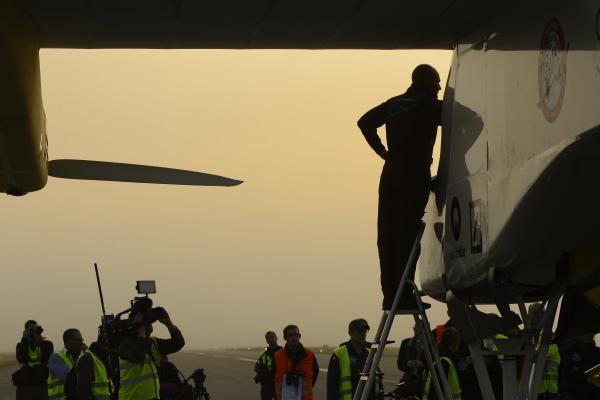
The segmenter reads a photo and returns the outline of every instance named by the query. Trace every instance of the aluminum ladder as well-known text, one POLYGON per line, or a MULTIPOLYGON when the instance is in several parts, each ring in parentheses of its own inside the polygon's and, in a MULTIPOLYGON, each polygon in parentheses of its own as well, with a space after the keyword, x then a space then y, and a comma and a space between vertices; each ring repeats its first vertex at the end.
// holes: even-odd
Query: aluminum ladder
POLYGON ((431 381, 439 399, 452 400, 452 395, 449 389, 446 374, 442 365, 436 345, 431 333, 431 329, 426 314, 426 310, 421 299, 421 294, 413 281, 409 277, 416 268, 417 254, 425 225, 422 221, 411 250, 409 258, 398 286, 392 306, 390 310, 384 310, 371 349, 376 351, 370 351, 361 374, 353 400, 368 400, 375 380, 378 374, 378 367, 386 345, 394 342, 387 339, 396 315, 407 315, 412 314, 417 328, 417 333, 422 344, 428 369, 431 373, 431 381), (416 298, 417 309, 412 310, 398 310, 400 300, 405 290, 410 290, 416 298))

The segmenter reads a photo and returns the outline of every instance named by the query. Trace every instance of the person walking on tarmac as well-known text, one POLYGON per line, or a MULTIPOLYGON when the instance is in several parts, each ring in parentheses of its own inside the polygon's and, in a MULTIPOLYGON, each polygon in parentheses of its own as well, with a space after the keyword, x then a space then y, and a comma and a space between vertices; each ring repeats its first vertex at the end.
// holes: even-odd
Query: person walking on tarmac
POLYGON ((126 337, 118 348, 120 378, 118 396, 119 400, 152 400, 159 399, 160 386, 157 368, 160 362, 161 356, 177 352, 183 348, 185 342, 181 332, 172 322, 166 310, 158 307, 153 310, 160 310, 161 316, 157 321, 166 326, 170 334, 170 339, 161 339, 151 336, 153 329, 152 323, 147 321, 143 312, 131 311, 134 315, 132 323, 139 326, 136 337, 126 337))
MULTIPOLYGON (((370 110, 359 119, 358 126, 371 148, 385 161, 380 180, 378 214, 378 235, 377 242, 379 254, 383 297, 383 310, 389 310, 392 304, 420 225, 427 199, 431 179, 430 169, 437 128, 441 121, 441 101, 437 100, 438 93, 441 89, 439 73, 431 66, 423 64, 416 67, 412 73, 412 84, 404 94, 392 98, 370 110), (376 130, 386 124, 387 150, 383 145, 376 130)), ((411 310, 416 308, 416 302, 410 292, 405 290, 399 306, 399 310, 411 310)))
MULTIPOLYGON (((453 400, 462 400, 462 392, 455 360, 455 354, 458 352, 460 343, 460 334, 458 330, 449 326, 443 331, 438 349, 440 357, 448 382, 448 387, 452 395, 453 400)), ((431 373, 428 371, 423 392, 422 400, 438 400, 437 394, 434 386, 431 382, 431 373)))
POLYGON ((48 388, 48 398, 51 400, 62 400, 66 399, 65 388, 65 384, 67 381, 67 377, 77 361, 82 351, 86 349, 81 333, 78 329, 71 328, 64 331, 63 336, 64 348, 60 351, 51 355, 48 365, 49 370, 49 374, 47 382, 48 388))
POLYGON ((300 341, 301 336, 298 326, 294 325, 289 325, 284 328, 283 333, 286 343, 285 347, 276 352, 274 357, 275 365, 275 386, 276 400, 313 400, 313 388, 316 383, 319 371, 319 367, 314 353, 308 349, 304 348, 300 341))
MULTIPOLYGON (((361 373, 365 364, 370 350, 366 341, 366 335, 370 328, 366 320, 361 318, 350 321, 348 328, 349 341, 344 343, 334 350, 329 362, 327 377, 327 400, 352 400, 354 394, 357 388, 361 373)), ((373 386, 371 394, 368 399, 372 400, 376 399, 378 400, 383 399, 383 390, 382 383, 379 378, 373 386)))
POLYGON ((76 363, 76 386, 77 400, 108 400, 113 389, 109 372, 109 353, 105 346, 102 334, 100 333, 96 342, 92 343, 89 347, 83 351, 76 363))
POLYGON ((47 398, 47 393, 48 361, 53 352, 53 343, 45 339, 42 335, 44 329, 33 320, 28 320, 25 324, 23 334, 21 340, 16 346, 16 358, 20 367, 12 376, 13 383, 16 387, 16 400, 38 400, 47 398))
POLYGON ((275 353, 281 349, 282 347, 277 344, 277 335, 272 331, 265 332, 265 339, 268 346, 259 357, 254 368, 256 374, 254 379, 255 383, 260 383, 261 387, 261 400, 273 400, 275 397, 275 392, 274 379, 275 381, 274 359, 275 353))

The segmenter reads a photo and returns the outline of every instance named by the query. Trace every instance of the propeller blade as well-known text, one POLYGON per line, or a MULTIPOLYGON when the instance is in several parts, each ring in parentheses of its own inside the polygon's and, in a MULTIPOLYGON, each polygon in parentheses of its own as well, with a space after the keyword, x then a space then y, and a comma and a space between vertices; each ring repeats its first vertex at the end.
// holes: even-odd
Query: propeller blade
POLYGON ((244 182, 216 175, 191 171, 152 166, 87 160, 59 159, 49 161, 48 172, 50 176, 68 179, 92 180, 162 184, 209 186, 235 186, 244 182))

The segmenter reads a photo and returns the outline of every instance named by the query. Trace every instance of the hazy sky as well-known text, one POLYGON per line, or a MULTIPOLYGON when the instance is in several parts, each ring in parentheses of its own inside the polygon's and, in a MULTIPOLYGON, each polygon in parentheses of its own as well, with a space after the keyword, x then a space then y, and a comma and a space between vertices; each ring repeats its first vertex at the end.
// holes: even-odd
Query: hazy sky
MULTIPOLYGON (((12 351, 28 318, 37 319, 57 348, 64 328, 79 327, 88 341, 94 338, 101 313, 92 263, 99 262, 107 309, 115 313, 127 307, 137 279, 156 279, 158 291, 154 303, 166 307, 186 338, 188 349, 262 344, 264 330, 280 331, 288 323, 299 324, 305 345, 336 344, 346 339, 347 321, 359 317, 367 318, 374 331, 380 318, 381 297, 376 242, 377 187, 382 161, 372 152, 356 126, 357 119, 370 108, 407 89, 412 68, 420 63, 430 63, 439 70, 444 85, 450 62, 450 53, 441 51, 157 51, 43 50, 41 54, 43 98, 47 117, 50 159, 75 158, 151 164, 220 174, 246 181, 236 188, 185 187, 50 179, 44 190, 18 198, 1 196, 5 228, 1 231, 4 277, 0 282, 0 302, 3 306, 0 351, 12 351)), ((412 318, 399 317, 393 335, 406 336, 411 330, 412 318)), ((435 305, 430 315, 433 324, 445 319, 445 309, 435 305)))

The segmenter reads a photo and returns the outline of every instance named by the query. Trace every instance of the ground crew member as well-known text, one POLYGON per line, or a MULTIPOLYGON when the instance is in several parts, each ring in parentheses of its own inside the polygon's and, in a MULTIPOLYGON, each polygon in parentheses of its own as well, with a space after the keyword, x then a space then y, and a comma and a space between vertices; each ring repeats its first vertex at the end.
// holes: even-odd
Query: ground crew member
MULTIPOLYGON (((504 355, 497 355, 497 357, 490 357, 486 358, 486 365, 494 394, 496 399, 503 399, 503 364, 500 362, 504 360, 504 355)), ((499 349, 497 345, 499 341, 507 340, 508 336, 501 334, 497 334, 494 336, 483 340, 483 348, 488 351, 498 351, 499 349)))
POLYGON ((109 400, 112 389, 108 357, 109 353, 103 344, 103 337, 99 335, 98 340, 91 344, 89 348, 82 352, 76 364, 77 382, 76 389, 78 400, 109 400))
POLYGON ((150 400, 159 399, 160 386, 157 368, 160 362, 161 355, 166 355, 174 353, 182 349, 185 343, 181 332, 173 323, 165 310, 161 309, 164 314, 159 321, 169 329, 171 339, 160 339, 151 336, 153 330, 152 323, 144 322, 144 313, 138 313, 132 320, 133 324, 140 324, 136 337, 125 338, 119 347, 119 367, 120 375, 118 400, 150 400))
MULTIPOLYGON (((558 380, 559 378, 558 373, 561 360, 558 346, 554 343, 549 343, 544 369, 538 392, 538 399, 542 400, 546 400, 558 398, 558 380)), ((544 309, 542 303, 532 303, 528 308, 528 313, 531 325, 536 326, 543 317, 544 309)))
MULTIPOLYGON (((441 88, 439 73, 429 65, 422 64, 416 67, 412 73, 412 84, 404 94, 392 98, 370 110, 359 119, 358 125, 369 145, 385 162, 380 179, 378 215, 378 245, 383 296, 383 310, 389 310, 392 304, 417 233, 428 197, 433 146, 436 138, 437 128, 441 121, 441 101, 436 99, 441 88), (377 129, 385 124, 388 149, 384 147, 377 133, 377 129)), ((405 290, 400 303, 400 309, 410 310, 416 308, 416 302, 409 290, 405 290)), ((414 271, 410 278, 414 280, 414 271)))
MULTIPOLYGON (((370 350, 367 346, 366 335, 370 328, 366 320, 361 318, 350 321, 348 327, 349 341, 342 344, 334 350, 329 363, 327 377, 327 400, 352 400, 358 384, 360 376, 365 364, 370 350)), ((376 380, 369 399, 383 399, 383 389, 380 379, 376 380)))
POLYGON ((75 364, 82 351, 85 350, 85 345, 79 329, 71 328, 64 331, 63 336, 64 348, 60 351, 51 355, 48 365, 49 373, 47 382, 48 388, 48 398, 51 400, 64 400, 66 397, 64 386, 67 380, 67 376, 75 364))
POLYGON ((254 368, 256 375, 254 379, 255 383, 260 383, 261 387, 261 400, 273 400, 275 397, 275 389, 274 382, 275 378, 274 359, 275 353, 281 349, 282 347, 278 345, 276 333, 272 331, 265 332, 265 339, 267 343, 267 347, 260 356, 257 361, 254 368))
POLYGON ((254 365, 254 372, 256 372, 254 379, 254 383, 260 383, 260 396, 261 400, 273 400, 275 397, 275 370, 274 366, 275 354, 282 348, 277 343, 277 335, 272 331, 268 331, 265 335, 265 339, 267 343, 267 347, 262 353, 254 365))
POLYGON ((561 359, 559 374, 560 379, 559 384, 561 395, 569 399, 592 400, 600 399, 600 388, 589 383, 585 372, 597 365, 600 365, 600 348, 595 344, 594 335, 587 335, 565 344, 560 347, 561 359))
MULTIPOLYGON (((454 400, 459 400, 462 398, 461 393, 461 385, 459 379, 458 371, 455 365, 455 354, 458 352, 460 344, 460 335, 457 329, 449 327, 444 330, 439 346, 438 346, 440 358, 448 381, 448 386, 454 400)), ((431 373, 428 372, 423 393, 422 400, 438 400, 437 394, 434 386, 431 382, 431 373)))
POLYGON ((47 366, 50 357, 53 352, 53 344, 42 336, 43 328, 33 320, 28 320, 25 324, 23 334, 21 340, 16 346, 16 358, 21 368, 12 375, 13 382, 16 386, 16 400, 38 400, 47 398, 47 384, 48 370, 47 366))
POLYGON ((297 325, 289 325, 284 328, 283 333, 286 343, 285 347, 275 353, 275 382, 276 400, 313 400, 313 388, 316 383, 319 371, 319 367, 314 353, 308 349, 304 348, 300 341, 301 336, 297 325))
POLYGON ((397 360, 397 368, 404 373, 401 380, 404 384, 400 388, 403 396, 414 396, 421 397, 423 386, 424 357, 423 346, 417 334, 417 325, 413 325, 413 329, 414 333, 413 337, 404 339, 401 343, 397 360))

